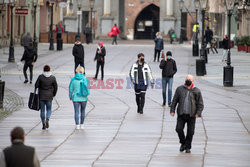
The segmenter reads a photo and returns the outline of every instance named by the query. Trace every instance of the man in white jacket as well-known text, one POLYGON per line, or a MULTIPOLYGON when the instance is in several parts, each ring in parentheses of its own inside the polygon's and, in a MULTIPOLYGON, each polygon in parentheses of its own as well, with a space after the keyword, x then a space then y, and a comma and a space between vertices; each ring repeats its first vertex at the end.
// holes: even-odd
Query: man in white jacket
POLYGON ((135 92, 136 96, 136 102, 138 107, 137 112, 138 113, 143 114, 143 109, 145 102, 145 96, 147 88, 149 84, 149 82, 151 82, 151 86, 153 89, 153 84, 154 84, 152 75, 151 70, 149 66, 144 60, 144 55, 143 53, 139 53, 138 55, 138 59, 136 63, 132 65, 131 69, 130 70, 130 77, 131 81, 134 85, 135 92))

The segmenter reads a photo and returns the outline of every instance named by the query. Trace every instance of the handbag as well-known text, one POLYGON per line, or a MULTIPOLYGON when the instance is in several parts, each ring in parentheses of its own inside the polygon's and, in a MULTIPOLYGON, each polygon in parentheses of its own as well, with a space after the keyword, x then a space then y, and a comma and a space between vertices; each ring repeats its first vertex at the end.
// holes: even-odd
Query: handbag
POLYGON ((39 96, 36 92, 36 88, 35 87, 34 92, 31 92, 29 98, 28 107, 33 110, 39 111, 41 107, 40 108, 39 96))
POLYGON ((162 49, 161 54, 161 58, 164 58, 165 57, 164 52, 162 49))

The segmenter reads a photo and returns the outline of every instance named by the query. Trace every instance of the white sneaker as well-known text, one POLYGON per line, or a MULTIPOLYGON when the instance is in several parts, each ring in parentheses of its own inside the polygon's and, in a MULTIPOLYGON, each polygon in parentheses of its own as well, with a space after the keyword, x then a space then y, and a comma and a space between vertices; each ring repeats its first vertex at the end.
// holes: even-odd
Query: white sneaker
POLYGON ((81 123, 80 128, 80 129, 84 129, 85 128, 83 123, 82 125, 81 123))
POLYGON ((76 130, 79 130, 80 129, 80 125, 76 125, 76 130))

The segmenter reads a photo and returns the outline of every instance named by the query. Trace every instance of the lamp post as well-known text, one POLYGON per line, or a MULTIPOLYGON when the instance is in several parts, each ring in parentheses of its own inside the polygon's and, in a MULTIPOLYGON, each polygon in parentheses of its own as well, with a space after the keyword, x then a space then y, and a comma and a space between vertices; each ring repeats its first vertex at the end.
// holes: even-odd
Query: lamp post
POLYGON ((54 46, 53 31, 53 7, 54 3, 50 2, 51 10, 51 17, 50 32, 50 41, 49 39, 50 43, 49 50, 54 50, 54 46))
POLYGON ((78 27, 77 36, 81 37, 80 36, 80 20, 81 10, 82 4, 82 0, 77 0, 78 12, 77 11, 78 19, 78 27))
MULTIPOLYGON (((194 4, 196 13, 196 19, 195 28, 195 32, 193 31, 195 34, 195 41, 193 45, 193 56, 199 56, 199 50, 198 35, 198 24, 197 26, 198 22, 198 12, 199 4, 199 0, 194 0, 194 4)), ((194 28, 193 29, 194 31, 194 28)))
POLYGON ((226 87, 232 87, 233 85, 233 71, 234 69, 232 65, 231 67, 231 54, 230 50, 231 34, 231 18, 233 9, 235 5, 235 0, 226 0, 226 6, 228 17, 228 39, 229 37, 228 44, 228 49, 229 47, 228 51, 227 60, 227 64, 228 65, 224 66, 223 71, 223 85, 226 87))
POLYGON ((205 33, 205 14, 207 6, 208 0, 200 0, 200 4, 202 17, 202 38, 201 49, 200 54, 201 58, 205 60, 205 64, 206 63, 208 62, 207 58, 207 54, 204 36, 205 35, 204 31, 205 33))
POLYGON ((11 25, 10 40, 9 53, 9 57, 8 62, 15 62, 14 53, 13 37, 13 9, 15 5, 14 6, 15 0, 10 0, 11 17, 11 25))
POLYGON ((38 51, 37 44, 36 29, 36 14, 37 2, 38 4, 37 0, 35 0, 33 1, 34 9, 34 33, 33 37, 34 35, 33 42, 33 46, 35 50, 36 55, 38 51))
POLYGON ((184 5, 184 1, 182 0, 179 1, 180 15, 181 15, 180 20, 180 36, 179 43, 182 44, 183 42, 183 38, 182 25, 182 12, 184 5))
POLYGON ((91 11, 90 14, 90 19, 91 25, 90 23, 91 28, 90 35, 91 42, 93 42, 92 32, 93 26, 92 15, 95 2, 95 0, 89 0, 89 6, 91 11))

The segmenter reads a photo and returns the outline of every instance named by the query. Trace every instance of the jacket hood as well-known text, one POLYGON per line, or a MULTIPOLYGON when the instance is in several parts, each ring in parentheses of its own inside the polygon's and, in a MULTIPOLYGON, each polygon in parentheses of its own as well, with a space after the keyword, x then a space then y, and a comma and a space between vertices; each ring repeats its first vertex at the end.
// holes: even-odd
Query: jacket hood
POLYGON ((80 43, 75 42, 75 46, 79 46, 83 43, 79 42, 80 43))
POLYGON ((82 73, 76 73, 75 75, 75 79, 80 80, 82 80, 84 76, 82 73))
POLYGON ((50 77, 52 74, 52 72, 48 71, 50 72, 43 72, 43 75, 46 77, 50 77))

